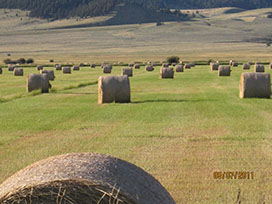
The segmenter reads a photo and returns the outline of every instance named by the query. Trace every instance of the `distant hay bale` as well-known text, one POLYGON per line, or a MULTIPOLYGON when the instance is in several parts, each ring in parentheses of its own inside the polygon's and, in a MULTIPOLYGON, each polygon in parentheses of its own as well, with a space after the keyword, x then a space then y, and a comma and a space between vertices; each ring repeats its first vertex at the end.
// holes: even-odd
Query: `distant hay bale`
MULTIPOLYGON (((42 93, 48 93, 51 86, 49 83, 49 79, 47 74, 29 74, 27 78, 27 84, 26 89, 27 87, 27 92, 30 92, 34 90, 38 90, 41 89, 42 93)), ((0 191, 1 193, 1 189, 0 191)))
POLYGON ((186 69, 191 69, 191 64, 185 64, 184 67, 186 69))
POLYGON ((233 61, 231 65, 231 66, 236 67, 238 67, 238 62, 234 61, 233 61))
POLYGON ((212 71, 217 71, 219 67, 219 64, 217 63, 210 63, 211 72, 212 71))
POLYGON ((130 63, 129 66, 130 67, 134 67, 134 63, 130 63))
POLYGON ((191 67, 195 67, 195 62, 191 62, 189 63, 191 67))
POLYGON ((140 69, 140 65, 139 64, 135 64, 134 67, 136 69, 140 69))
POLYGON ((176 66, 178 64, 176 63, 172 63, 172 66, 176 66))
POLYGON ((155 68, 151 65, 146 65, 146 68, 145 66, 146 71, 153 71, 154 69, 155 68))
POLYGON ((172 67, 162 67, 160 70, 160 75, 161 79, 170 78, 174 78, 174 71, 172 67))
POLYGON ((134 76, 133 75, 133 69, 131 68, 123 68, 122 71, 121 75, 122 73, 122 75, 126 75, 130 77, 134 76))
POLYGON ((244 71, 245 70, 249 70, 251 65, 247 63, 244 63, 243 66, 244 71))
POLYGON ((74 65, 73 67, 73 71, 79 71, 80 70, 80 66, 74 65))
POLYGON ((37 68, 38 71, 43 70, 43 65, 38 65, 37 68))
POLYGON ((264 65, 260 64, 255 64, 254 67, 254 72, 265 72, 265 70, 264 65))
POLYGON ((17 203, 50 204, 54 203, 75 204, 167 204, 175 204, 174 200, 164 187, 151 175, 135 165, 123 160, 110 156, 93 153, 71 153, 47 158, 31 165, 13 175, 1 184, 0 189, 0 203, 17 203))
POLYGON ((253 65, 255 64, 253 62, 249 62, 246 64, 253 65))
POLYGON ((163 63, 162 67, 169 67, 169 64, 167 63, 163 63))
POLYGON ((266 73, 242 73, 240 79, 240 98, 270 98, 271 92, 271 87, 270 74, 266 73))
POLYGON ((23 69, 21 68, 15 68, 13 74, 14 72, 14 76, 23 76, 24 74, 23 69))
POLYGON ((91 64, 91 68, 95 68, 97 66, 95 64, 91 64))
POLYGON ((176 65, 175 69, 176 67, 176 72, 184 72, 184 66, 182 65, 176 65))
POLYGON ((218 73, 219 76, 230 76, 231 72, 230 66, 219 66, 218 73))
POLYGON ((13 72, 16 67, 17 66, 11 65, 9 63, 8 67, 8 71, 12 71, 13 72))
POLYGON ((54 81, 55 77, 54 72, 53 70, 40 70, 40 74, 47 74, 49 79, 49 80, 54 81))
POLYGON ((107 103, 117 102, 122 103, 126 103, 130 102, 130 84, 129 79, 127 75, 123 75, 125 76, 103 76, 99 77, 98 84, 98 104, 107 103))
POLYGON ((108 65, 104 65, 103 68, 103 73, 111 73, 112 69, 112 66, 107 64, 108 65))
POLYGON ((62 66, 60 64, 56 64, 55 66, 56 70, 62 70, 62 66))
POLYGON ((82 67, 86 65, 84 63, 80 63, 79 66, 80 67, 82 67))
POLYGON ((159 65, 155 62, 154 63, 150 63, 150 65, 154 67, 159 65))
POLYGON ((71 67, 64 67, 62 68, 63 74, 71 74, 71 67))
POLYGON ((271 70, 272 68, 272 64, 271 62, 269 66, 270 68, 271 70))
POLYGON ((0 74, 2 74, 3 70, 2 71, 2 67, 0 67, 0 74))

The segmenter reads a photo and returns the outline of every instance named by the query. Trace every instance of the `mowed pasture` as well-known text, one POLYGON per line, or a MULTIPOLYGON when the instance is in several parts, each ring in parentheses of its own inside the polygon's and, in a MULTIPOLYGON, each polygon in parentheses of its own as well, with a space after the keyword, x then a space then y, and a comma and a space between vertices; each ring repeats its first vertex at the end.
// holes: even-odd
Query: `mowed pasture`
MULTIPOLYGON (((182 73, 175 73, 175 79, 160 79, 159 66, 152 72, 145 72, 143 65, 140 70, 134 69, 134 76, 130 78, 131 92, 131 103, 121 104, 117 103, 97 105, 97 83, 98 77, 104 75, 101 68, 80 67, 80 71, 72 71, 72 74, 63 75, 61 71, 55 71, 55 81, 51 82, 54 90, 47 94, 26 94, 26 76, 30 73, 38 73, 37 69, 32 67, 24 68, 24 77, 16 77, 4 67, 0 80, 0 183, 17 171, 36 161, 50 156, 74 152, 96 152, 114 156, 135 164, 157 178, 173 197, 176 203, 236 203, 239 190, 241 203, 270 203, 272 199, 272 181, 271 177, 272 149, 272 108, 270 99, 239 99, 239 84, 240 76, 243 71, 241 66, 232 68, 231 77, 218 77, 217 71, 211 72, 209 66, 196 66, 182 73), (215 180, 212 175, 216 171, 239 171, 254 172, 254 179, 233 179, 215 180)), ((111 75, 120 75, 122 66, 114 66, 111 75)), ((272 72, 266 64, 266 72, 272 72)), ((254 71, 253 67, 245 72, 254 71)), ((46 67, 43 69, 53 69, 53 67, 46 67)))

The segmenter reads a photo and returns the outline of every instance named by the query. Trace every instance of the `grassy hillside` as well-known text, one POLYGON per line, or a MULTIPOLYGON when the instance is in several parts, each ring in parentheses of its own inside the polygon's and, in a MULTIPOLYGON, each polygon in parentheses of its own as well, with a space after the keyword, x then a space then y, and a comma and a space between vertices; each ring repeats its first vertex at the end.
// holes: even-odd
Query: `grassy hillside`
MULTIPOLYGON (((25 93, 25 77, 29 73, 36 73, 35 68, 26 68, 24 77, 15 77, 5 69, 0 81, 0 92, 1 98, 6 98, 0 104, 0 182, 18 170, 36 161, 51 156, 71 152, 95 152, 109 154, 124 159, 137 165, 153 175, 166 187, 177 203, 235 203, 240 188, 241 194, 240 199, 242 203, 270 203, 272 199, 271 176, 270 165, 272 161, 271 152, 271 119, 272 115, 271 100, 265 99, 239 99, 239 79, 242 72, 241 66, 233 69, 231 77, 218 77, 216 72, 211 72, 208 66, 198 66, 182 73, 176 73, 174 80, 159 80, 159 67, 150 73, 145 72, 142 67, 134 72, 134 77, 130 78, 132 103, 128 104, 97 104, 97 87, 95 83, 99 76, 103 75, 100 68, 93 69, 85 67, 71 75, 64 75, 60 72, 56 72, 56 79, 52 84, 55 89, 54 93, 33 96, 25 93), (246 180, 214 180, 213 171, 249 171, 255 174, 254 179, 246 180), (73 88, 80 84, 94 82, 94 84, 80 88, 73 88)), ((119 75, 121 67, 114 66, 112 75, 119 75)), ((268 74, 272 72, 266 67, 268 74)))

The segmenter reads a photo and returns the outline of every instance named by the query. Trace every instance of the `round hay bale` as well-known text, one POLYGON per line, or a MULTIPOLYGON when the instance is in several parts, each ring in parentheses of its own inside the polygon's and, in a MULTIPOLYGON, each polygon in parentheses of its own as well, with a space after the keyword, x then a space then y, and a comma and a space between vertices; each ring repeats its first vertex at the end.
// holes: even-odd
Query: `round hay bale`
POLYGON ((253 65, 255 64, 253 62, 249 62, 246 64, 253 65))
POLYGON ((62 66, 60 64, 56 64, 55 66, 56 70, 59 70, 57 71, 62 70, 62 66))
POLYGON ((234 61, 233 61, 231 65, 231 66, 236 67, 238 67, 238 62, 234 61))
POLYGON ((212 71, 217 71, 219 67, 219 64, 217 63, 210 63, 211 72, 212 71))
POLYGON ((104 65, 103 68, 103 73, 107 73, 105 74, 110 73, 111 73, 112 70, 112 66, 107 64, 108 65, 104 65))
POLYGON ((54 72, 53 70, 40 70, 40 74, 47 74, 49 79, 49 80, 54 81, 55 77, 54 72))
POLYGON ((13 72, 16 67, 17 66, 9 64, 8 67, 8 71, 12 71, 13 72))
POLYGON ((100 76, 98 80, 98 102, 99 104, 117 102, 122 103, 126 103, 130 102, 130 84, 129 79, 127 75, 123 75, 125 76, 100 76))
POLYGON ((249 70, 251 65, 247 63, 244 63, 243 66, 244 71, 245 70, 249 70))
POLYGON ((2 71, 2 67, 0 67, 0 74, 2 74, 3 70, 2 71))
POLYGON ((73 71, 79 71, 80 70, 80 66, 74 65, 73 67, 73 71))
POLYGON ((128 162, 114 157, 92 153, 72 153, 48 158, 35 163, 18 172, 0 185, 0 203, 30 203, 49 204, 53 203, 74 204, 153 204, 175 204, 174 200, 162 185, 152 176, 140 168, 128 162))
POLYGON ((174 68, 176 68, 176 72, 184 72, 184 66, 182 65, 178 65, 174 68))
POLYGON ((134 67, 136 69, 140 69, 140 65, 139 64, 135 64, 134 67))
POLYGON ((272 68, 272 64, 271 62, 269 66, 270 68, 271 70, 272 68))
POLYGON ((43 70, 43 65, 38 65, 37 68, 38 71, 43 70))
POLYGON ((145 66, 146 71, 153 71, 154 69, 155 68, 151 65, 146 65, 146 68, 145 66))
POLYGON ((162 67, 169 67, 169 64, 167 63, 163 63, 162 67))
POLYGON ((153 63, 148 64, 152 66, 154 67, 159 65, 155 62, 153 63))
POLYGON ((95 68, 97 66, 95 64, 91 64, 91 68, 95 68))
POLYGON ((14 72, 14 76, 23 76, 23 72, 24 73, 22 68, 15 68, 13 74, 14 72))
POLYGON ((62 68, 63 74, 71 74, 71 67, 64 67, 62 68))
POLYGON ((79 66, 80 67, 84 67, 86 65, 84 63, 80 63, 79 66))
POLYGON ((260 64, 255 64, 254 68, 254 72, 265 72, 265 68, 264 65, 260 64))
POLYGON ((134 63, 130 63, 129 66, 130 67, 134 67, 134 63))
POLYGON ((160 75, 161 79, 170 78, 172 78, 173 80, 174 76, 174 69, 171 67, 162 67, 160 70, 160 75))
POLYGON ((240 98, 270 98, 271 90, 271 85, 270 74, 266 73, 242 73, 240 79, 240 98))
MULTIPOLYGON (((30 92, 34 90, 38 90, 41 89, 42 91, 42 93, 47 93, 49 92, 49 88, 51 87, 49 83, 49 78, 47 74, 31 74, 27 76, 27 84, 26 86, 27 92, 30 92)), ((1 193, 1 189, 0 191, 1 193)))
POLYGON ((230 76, 231 72, 230 66, 219 66, 218 73, 219 76, 230 76))
POLYGON ((134 76, 133 75, 133 69, 131 68, 123 68, 122 71, 121 75, 122 73, 122 75, 126 75, 130 77, 134 76))
POLYGON ((185 64, 184 67, 186 69, 191 69, 191 64, 185 64))

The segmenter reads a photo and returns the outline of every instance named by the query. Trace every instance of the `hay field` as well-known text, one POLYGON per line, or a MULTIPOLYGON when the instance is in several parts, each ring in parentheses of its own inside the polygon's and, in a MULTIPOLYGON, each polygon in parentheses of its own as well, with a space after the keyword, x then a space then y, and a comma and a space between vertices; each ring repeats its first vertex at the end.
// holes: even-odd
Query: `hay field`
MULTIPOLYGON (((93 69, 84 66, 79 72, 74 71, 71 75, 64 75, 56 71, 56 79, 52 84, 54 91, 48 94, 29 94, 25 93, 26 74, 39 72, 34 68, 25 68, 25 77, 14 77, 5 67, 0 82, 0 182, 20 169, 34 162, 49 156, 73 152, 95 152, 107 154, 123 159, 135 164, 156 177, 169 192, 177 203, 235 203, 240 188, 240 200, 244 203, 272 202, 272 186, 271 173, 272 111, 271 100, 263 99, 239 99, 239 78, 243 70, 241 65, 237 68, 233 68, 231 77, 218 77, 216 72, 212 72, 208 66, 198 66, 182 73, 175 73, 175 79, 159 79, 159 66, 152 72, 146 72, 142 66, 140 70, 134 70, 134 76, 130 79, 131 86, 132 104, 114 104, 97 105, 97 86, 96 82, 99 76, 103 75, 100 67, 93 69), (239 171, 254 172, 254 179, 231 179, 217 180, 213 178, 214 171, 239 171)), ((114 66, 112 75, 121 75, 121 66, 114 66)), ((272 73, 267 66, 265 71, 272 73)), ((54 69, 48 67, 44 69, 54 69)))

